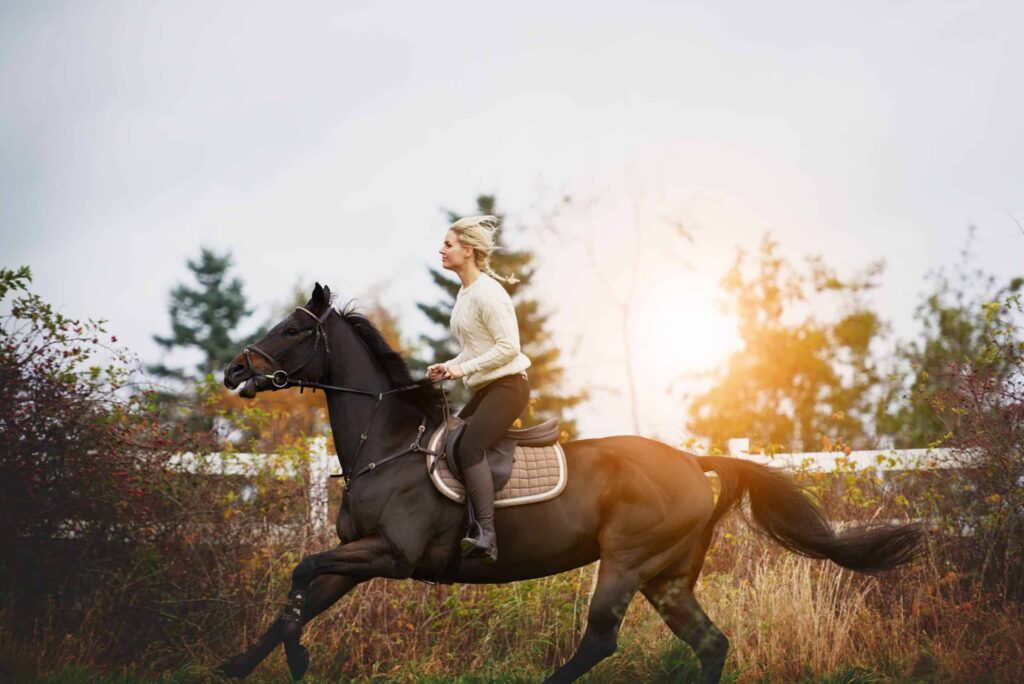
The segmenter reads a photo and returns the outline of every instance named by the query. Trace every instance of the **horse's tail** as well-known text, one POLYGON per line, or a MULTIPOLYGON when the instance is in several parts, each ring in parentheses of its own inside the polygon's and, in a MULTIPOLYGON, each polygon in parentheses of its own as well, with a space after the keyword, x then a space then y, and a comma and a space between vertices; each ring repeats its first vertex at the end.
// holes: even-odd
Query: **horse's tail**
POLYGON ((694 456, 702 470, 716 472, 720 482, 720 492, 708 525, 709 531, 721 517, 742 501, 744 493, 748 494, 753 522, 756 528, 789 550, 811 558, 828 559, 846 568, 867 573, 885 571, 914 560, 921 550, 923 538, 922 529, 917 525, 866 525, 850 528, 837 533, 825 515, 790 477, 781 471, 737 458, 694 456))

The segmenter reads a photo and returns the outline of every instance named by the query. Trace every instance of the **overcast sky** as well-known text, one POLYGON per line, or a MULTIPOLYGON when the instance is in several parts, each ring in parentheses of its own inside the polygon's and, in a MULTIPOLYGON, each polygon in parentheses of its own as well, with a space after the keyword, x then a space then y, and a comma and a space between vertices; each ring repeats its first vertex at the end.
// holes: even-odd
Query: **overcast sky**
MULTIPOLYGON (((427 278, 446 224, 440 206, 468 212, 477 193, 494 191, 510 216, 508 241, 540 250, 543 264, 535 293, 552 312, 572 382, 622 386, 614 310, 593 311, 601 285, 583 247, 592 239, 600 266, 612 274, 624 272, 635 227, 644 242, 639 298, 652 304, 636 324, 646 432, 674 440, 683 432, 678 390, 667 389, 680 373, 714 364, 729 346, 728 328, 714 313, 715 288, 738 245, 753 246, 770 229, 788 254, 821 253, 829 263, 850 271, 882 257, 889 264, 876 305, 903 335, 912 333, 911 315, 928 269, 953 262, 968 224, 978 226, 978 264, 1002 278, 1024 271, 1024 235, 1011 216, 1024 220, 1023 4, 1016 2, 536 2, 496 3, 2 2, 0 13, 0 263, 33 267, 36 290, 69 314, 108 318, 113 331, 148 362, 160 359, 151 334, 168 332, 167 295, 201 245, 232 251, 248 292, 265 317, 299 283, 325 282, 348 298, 379 284, 410 335, 428 329, 413 302, 436 298, 427 278), (554 221, 572 240, 516 229, 536 222, 566 192, 579 201, 554 221), (658 326, 667 317, 699 321, 706 341, 675 355, 666 340, 687 336, 679 325, 658 326), (694 244, 675 241, 658 225, 679 219, 694 233, 694 244)), ((585 436, 630 431, 617 399, 607 396, 581 413, 585 436)))

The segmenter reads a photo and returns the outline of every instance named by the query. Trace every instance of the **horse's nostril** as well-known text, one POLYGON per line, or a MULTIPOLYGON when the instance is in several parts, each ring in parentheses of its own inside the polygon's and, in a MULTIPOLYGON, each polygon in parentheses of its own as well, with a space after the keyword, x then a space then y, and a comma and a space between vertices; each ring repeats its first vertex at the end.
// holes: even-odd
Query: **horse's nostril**
POLYGON ((226 373, 226 377, 232 377, 236 376, 241 373, 244 369, 244 365, 237 362, 232 362, 228 367, 226 373))

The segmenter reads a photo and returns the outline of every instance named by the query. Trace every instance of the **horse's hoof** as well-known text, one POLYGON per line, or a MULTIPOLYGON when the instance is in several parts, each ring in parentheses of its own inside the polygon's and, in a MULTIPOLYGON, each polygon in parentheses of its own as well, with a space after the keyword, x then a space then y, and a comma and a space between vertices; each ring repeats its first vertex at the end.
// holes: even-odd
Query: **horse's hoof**
POLYGON ((226 678, 232 678, 243 679, 251 674, 253 667, 249 664, 248 659, 246 654, 239 654, 218 666, 215 670, 218 674, 226 678))
POLYGON ((300 644, 290 644, 286 643, 286 651, 287 661, 290 673, 293 680, 299 680, 303 677, 307 670, 310 662, 309 650, 300 644))

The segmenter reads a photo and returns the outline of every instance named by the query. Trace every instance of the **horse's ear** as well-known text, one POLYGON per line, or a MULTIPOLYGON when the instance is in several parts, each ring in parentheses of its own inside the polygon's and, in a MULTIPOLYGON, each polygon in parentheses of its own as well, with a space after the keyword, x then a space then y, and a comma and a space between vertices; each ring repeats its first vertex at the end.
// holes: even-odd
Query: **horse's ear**
POLYGON ((311 295, 310 302, 311 305, 316 306, 330 300, 325 297, 324 288, 317 282, 311 295))

